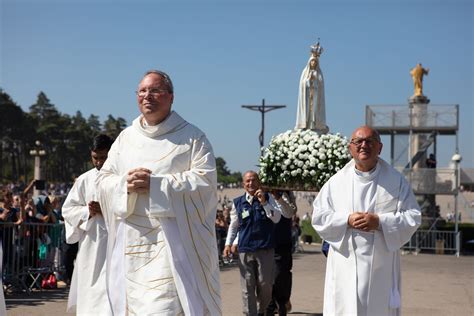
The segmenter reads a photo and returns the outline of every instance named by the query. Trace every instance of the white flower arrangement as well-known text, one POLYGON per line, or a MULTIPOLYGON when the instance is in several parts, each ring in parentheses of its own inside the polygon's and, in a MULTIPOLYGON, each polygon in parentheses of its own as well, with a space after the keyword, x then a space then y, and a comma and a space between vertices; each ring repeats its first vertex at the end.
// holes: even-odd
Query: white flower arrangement
POLYGON ((351 158, 348 148, 348 139, 338 134, 319 134, 311 130, 290 130, 273 137, 260 160, 260 169, 259 176, 263 185, 269 187, 293 189, 294 190, 319 190, 325 182, 345 165, 351 158))

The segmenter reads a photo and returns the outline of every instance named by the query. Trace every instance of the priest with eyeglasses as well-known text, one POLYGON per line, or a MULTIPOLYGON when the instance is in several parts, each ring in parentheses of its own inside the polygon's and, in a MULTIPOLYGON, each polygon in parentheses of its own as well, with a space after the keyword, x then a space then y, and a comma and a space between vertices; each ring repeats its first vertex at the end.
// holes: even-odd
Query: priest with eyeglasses
POLYGON ((362 125, 353 132, 349 148, 353 159, 324 185, 314 202, 312 224, 322 238, 330 244, 326 270, 323 315, 336 315, 401 315, 401 303, 400 248, 409 241, 421 222, 421 213, 410 185, 400 173, 379 157, 383 146, 378 132, 370 127, 362 125))
POLYGON ((166 73, 158 70, 150 70, 140 81, 137 92, 138 107, 141 113, 117 138, 110 151, 108 157, 97 178, 98 196, 108 228, 109 238, 107 253, 107 271, 108 293, 114 315, 222 315, 221 305, 218 258, 214 224, 217 205, 217 179, 215 161, 211 145, 203 132, 170 109, 174 100, 174 91, 172 81, 166 73))

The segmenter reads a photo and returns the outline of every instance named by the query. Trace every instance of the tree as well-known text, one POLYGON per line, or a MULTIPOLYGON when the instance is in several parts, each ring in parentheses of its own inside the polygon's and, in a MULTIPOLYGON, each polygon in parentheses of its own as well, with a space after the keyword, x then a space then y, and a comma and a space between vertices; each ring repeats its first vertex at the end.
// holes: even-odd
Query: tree
POLYGON ((216 163, 217 179, 218 183, 220 183, 226 185, 233 183, 240 183, 242 178, 241 172, 237 172, 231 173, 228 169, 226 165, 226 161, 222 158, 220 157, 216 157, 216 163))
POLYGON ((106 134, 114 139, 118 138, 117 137, 120 133, 127 125, 125 119, 118 117, 116 120, 112 115, 108 115, 107 119, 104 123, 104 133, 106 134))
POLYGON ((34 119, 45 121, 59 116, 59 113, 54 105, 50 101, 44 92, 42 91, 38 94, 36 103, 30 106, 30 114, 34 119))
POLYGON ((230 175, 230 171, 228 169, 226 165, 226 161, 222 158, 221 157, 217 157, 216 160, 216 168, 218 176, 219 178, 219 174, 221 176, 226 176, 230 175))
POLYGON ((104 124, 99 121, 99 117, 92 114, 86 119, 79 110, 72 116, 60 113, 44 92, 40 92, 35 103, 29 107, 29 112, 25 112, 13 101, 9 95, 0 88, 0 182, 17 182, 22 179, 26 181, 33 177, 33 158, 29 153, 35 146, 36 139, 41 142, 41 146, 47 154, 42 160, 42 177, 50 182, 63 181, 69 181, 91 167, 90 160, 90 147, 93 139, 97 134, 104 132, 115 138, 126 126, 126 120, 120 117, 116 119, 110 114, 104 124))
POLYGON ((31 136, 34 131, 33 127, 28 124, 25 113, 11 98, 7 93, 0 89, 0 170, 0 179, 6 177, 16 181, 23 176, 24 177, 27 171, 27 162, 26 139, 31 136))
POLYGON ((102 124, 101 124, 98 116, 91 114, 87 120, 87 124, 88 124, 91 130, 94 135, 95 136, 101 133, 102 128, 102 124))

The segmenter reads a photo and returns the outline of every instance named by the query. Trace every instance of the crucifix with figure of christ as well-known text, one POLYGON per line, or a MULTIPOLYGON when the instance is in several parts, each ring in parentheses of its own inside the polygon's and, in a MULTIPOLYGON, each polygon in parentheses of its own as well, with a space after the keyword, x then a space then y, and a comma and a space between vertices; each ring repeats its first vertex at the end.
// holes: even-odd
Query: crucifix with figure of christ
POLYGON ((259 137, 261 155, 263 155, 264 139, 264 128, 265 124, 264 123, 265 113, 274 110, 287 107, 285 106, 287 105, 266 105, 265 103, 265 99, 262 99, 262 105, 242 105, 243 108, 247 108, 247 109, 255 111, 259 111, 261 114, 261 131, 259 137))

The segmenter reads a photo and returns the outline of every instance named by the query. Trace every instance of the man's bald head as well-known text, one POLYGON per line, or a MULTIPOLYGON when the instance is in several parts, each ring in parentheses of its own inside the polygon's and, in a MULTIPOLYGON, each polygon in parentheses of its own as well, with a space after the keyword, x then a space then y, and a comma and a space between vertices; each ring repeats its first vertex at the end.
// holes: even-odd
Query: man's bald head
POLYGON ((378 157, 381 152, 383 145, 381 142, 380 135, 376 130, 368 126, 361 126, 354 130, 351 137, 351 141, 349 145, 349 149, 353 158, 354 158, 357 169, 363 171, 370 171, 377 165, 378 157))

